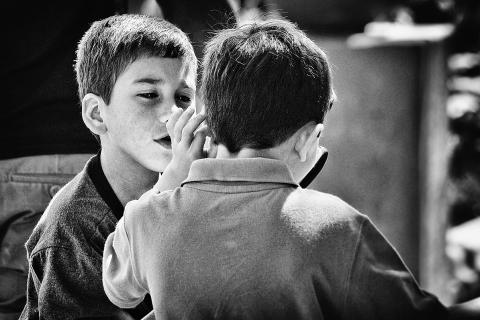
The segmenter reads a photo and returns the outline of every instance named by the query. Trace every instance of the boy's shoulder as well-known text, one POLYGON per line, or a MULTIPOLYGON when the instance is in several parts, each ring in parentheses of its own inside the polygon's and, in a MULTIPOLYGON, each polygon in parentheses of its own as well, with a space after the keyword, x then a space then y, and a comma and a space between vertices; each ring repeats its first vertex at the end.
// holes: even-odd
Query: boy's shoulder
POLYGON ((160 192, 154 189, 152 189, 143 194, 139 199, 128 202, 125 208, 124 214, 125 224, 129 224, 134 221, 134 224, 140 228, 143 226, 148 227, 148 225, 153 225, 156 220, 167 218, 170 216, 175 216, 176 214, 171 202, 172 196, 178 192, 179 188, 172 190, 168 190, 160 192))
POLYGON ((362 224, 369 219, 339 197, 331 194, 308 189, 297 188, 294 192, 290 193, 282 207, 282 217, 295 232, 302 237, 308 240, 312 240, 327 235, 336 235, 345 236, 357 234, 361 229, 362 224))
MULTIPOLYGON (((85 169, 84 169, 62 188, 57 193, 50 202, 47 208, 38 222, 26 244, 27 250, 30 255, 47 248, 56 247, 61 247, 70 249, 79 245, 79 242, 91 240, 98 227, 98 225, 105 222, 105 217, 111 210, 99 194, 85 169)), ((115 221, 106 221, 111 224, 110 229, 114 229, 115 225, 115 221)))
MULTIPOLYGON (((320 236, 333 233, 340 236, 357 235, 361 230, 363 223, 369 219, 339 197, 331 194, 308 189, 296 188, 293 192, 289 191, 286 197, 281 197, 282 201, 280 216, 290 229, 303 238, 310 240, 320 236)), ((179 211, 191 206, 182 205, 182 201, 187 200, 182 192, 183 188, 178 188, 160 193, 152 190, 144 194, 140 199, 129 202, 125 209, 125 223, 128 228, 134 228, 141 232, 160 225, 164 227, 176 223, 179 211)))

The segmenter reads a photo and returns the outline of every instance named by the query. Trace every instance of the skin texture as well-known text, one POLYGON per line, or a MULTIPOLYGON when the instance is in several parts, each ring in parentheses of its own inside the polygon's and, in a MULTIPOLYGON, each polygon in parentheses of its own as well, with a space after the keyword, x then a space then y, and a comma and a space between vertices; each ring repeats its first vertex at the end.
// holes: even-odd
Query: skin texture
POLYGON ((117 80, 113 89, 110 104, 103 109, 104 114, 103 118, 107 126, 108 130, 102 138, 102 146, 109 147, 109 153, 124 166, 135 167, 156 172, 162 172, 170 161, 172 157, 171 147, 158 140, 168 135, 166 124, 167 119, 172 113, 173 106, 185 109, 194 104, 195 94, 195 72, 179 59, 150 57, 139 59, 130 64, 117 80))
POLYGON ((193 116, 193 110, 182 112, 195 104, 196 80, 196 72, 189 63, 177 58, 140 57, 129 65, 119 76, 113 88, 110 102, 108 106, 101 97, 91 93, 85 95, 82 101, 82 115, 85 123, 89 129, 100 137, 102 147, 101 162, 104 172, 116 195, 124 205, 130 200, 137 199, 145 192, 153 187, 159 178, 159 172, 164 172, 172 159, 172 147, 178 148, 177 159, 182 162, 171 166, 175 174, 168 175, 162 189, 174 187, 181 182, 181 178, 187 175, 189 164, 201 154, 200 142, 204 138, 203 129, 195 141, 193 134, 203 120, 202 116, 193 116), (166 122, 176 111, 178 115, 168 128, 166 122), (173 146, 167 138, 170 136, 174 142, 173 146), (175 139, 174 134, 178 135, 175 139))

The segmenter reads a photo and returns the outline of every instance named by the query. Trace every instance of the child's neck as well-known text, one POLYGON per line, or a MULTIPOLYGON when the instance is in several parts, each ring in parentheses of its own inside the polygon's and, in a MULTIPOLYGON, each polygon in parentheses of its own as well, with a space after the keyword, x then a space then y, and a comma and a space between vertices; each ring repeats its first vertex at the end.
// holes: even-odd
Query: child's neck
POLYGON ((298 161, 298 156, 293 150, 293 145, 291 140, 287 140, 287 141, 280 144, 271 148, 262 149, 242 148, 239 152, 235 153, 230 152, 225 146, 221 144, 217 146, 217 150, 216 159, 231 159, 254 158, 262 158, 279 160, 285 163, 291 172, 293 177, 299 181, 300 181, 299 175, 301 175, 301 171, 299 171, 299 167, 300 161, 298 161))
POLYGON ((102 149, 101 156, 101 163, 103 171, 110 185, 124 207, 128 201, 139 199, 141 195, 152 188, 158 179, 159 173, 157 173, 145 168, 138 163, 129 159, 130 161, 124 159, 116 154, 114 154, 102 149))
POLYGON ((217 153, 216 158, 220 159, 224 159, 257 158, 267 158, 271 159, 284 160, 281 154, 277 148, 259 149, 246 148, 242 148, 239 152, 235 153, 230 152, 224 145, 218 145, 217 153))

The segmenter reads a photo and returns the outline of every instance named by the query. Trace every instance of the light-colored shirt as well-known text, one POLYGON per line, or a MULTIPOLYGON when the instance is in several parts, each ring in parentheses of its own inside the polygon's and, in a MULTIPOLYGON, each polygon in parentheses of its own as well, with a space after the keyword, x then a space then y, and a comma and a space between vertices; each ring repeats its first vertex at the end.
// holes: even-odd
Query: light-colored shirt
POLYGON ((152 298, 156 319, 408 319, 441 319, 445 317, 446 309, 435 297, 421 290, 397 253, 366 216, 362 215, 342 200, 330 194, 299 188, 284 162, 271 159, 252 158, 248 159, 201 159, 193 163, 187 179, 179 189, 161 193, 151 192, 127 205, 124 216, 106 242, 103 260, 103 281, 106 294, 113 303, 123 308, 134 307, 148 291, 152 298))

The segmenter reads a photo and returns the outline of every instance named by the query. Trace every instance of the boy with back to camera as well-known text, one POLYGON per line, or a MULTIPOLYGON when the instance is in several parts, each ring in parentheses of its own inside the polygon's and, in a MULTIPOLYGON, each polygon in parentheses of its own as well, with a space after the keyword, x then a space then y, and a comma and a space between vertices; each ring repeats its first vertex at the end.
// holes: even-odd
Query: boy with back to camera
POLYGON ((181 188, 161 193, 149 193, 127 205, 124 216, 106 242, 104 253, 103 276, 104 288, 109 299, 120 307, 133 307, 139 303, 147 292, 151 294, 156 319, 445 319, 448 311, 434 296, 421 290, 400 257, 369 219, 335 196, 299 187, 298 183, 309 171, 320 156, 319 139, 325 116, 333 101, 330 69, 325 54, 302 32, 289 22, 272 20, 220 32, 206 45, 202 89, 208 124, 218 148, 216 159, 201 159, 193 162, 188 176, 181 188))
POLYGON ((89 160, 84 169, 55 196, 26 244, 29 266, 27 302, 20 319, 72 319, 83 318, 126 319, 128 315, 138 319, 152 310, 146 304, 135 310, 122 311, 108 300, 103 290, 101 275, 104 242, 123 214, 124 205, 155 186, 155 190, 164 190, 177 185, 186 177, 191 161, 201 156, 206 132, 199 126, 204 119, 204 114, 194 115, 197 61, 190 43, 183 32, 171 24, 161 19, 137 15, 121 15, 94 22, 80 42, 77 53, 76 70, 84 124, 100 139, 101 152, 89 160))

